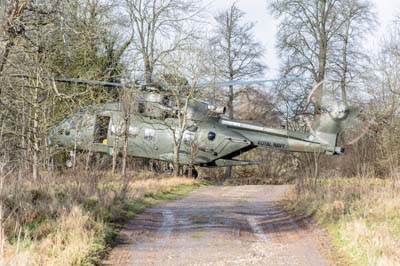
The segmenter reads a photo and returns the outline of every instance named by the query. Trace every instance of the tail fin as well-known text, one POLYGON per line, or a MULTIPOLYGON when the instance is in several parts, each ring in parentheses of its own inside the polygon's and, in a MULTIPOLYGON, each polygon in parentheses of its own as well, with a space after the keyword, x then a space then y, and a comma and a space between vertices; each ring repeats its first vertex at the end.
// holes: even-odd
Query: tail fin
MULTIPOLYGON (((322 110, 322 114, 317 115, 312 125, 309 126, 312 133, 309 140, 317 141, 323 145, 326 145, 326 153, 331 155, 343 153, 344 149, 337 147, 337 139, 340 132, 352 124, 361 110, 357 107, 347 105, 347 99, 346 95, 343 95, 343 90, 341 96, 342 100, 338 102, 336 101, 324 101, 322 92, 328 88, 324 88, 325 81, 323 80, 314 86, 307 99, 309 103, 319 104, 318 105, 322 110), (320 93, 316 95, 318 90, 320 93)), ((337 90, 333 87, 332 93, 337 90)))
POLYGON ((358 114, 360 110, 356 107, 348 106, 343 103, 333 106, 332 111, 323 113, 319 115, 314 121, 311 127, 312 135, 313 140, 316 140, 322 144, 327 145, 327 149, 329 154, 338 154, 343 153, 343 149, 337 146, 337 138, 339 133, 351 124, 351 123, 358 114))

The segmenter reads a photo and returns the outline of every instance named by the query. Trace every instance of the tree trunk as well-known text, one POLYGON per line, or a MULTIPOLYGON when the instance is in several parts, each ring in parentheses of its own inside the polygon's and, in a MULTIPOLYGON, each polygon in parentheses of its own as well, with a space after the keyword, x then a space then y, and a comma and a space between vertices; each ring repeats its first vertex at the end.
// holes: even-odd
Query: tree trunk
POLYGON ((92 157, 92 145, 90 145, 89 148, 88 152, 86 156, 85 171, 88 171, 89 169, 90 161, 92 157))
POLYGON ((193 164, 191 163, 189 164, 188 173, 188 177, 191 177, 189 178, 193 177, 193 164))
MULTIPOLYGON (((229 119, 234 119, 234 108, 233 106, 234 96, 233 85, 229 86, 229 94, 228 103, 229 119)), ((225 179, 230 179, 232 175, 232 166, 227 166, 229 167, 226 167, 225 175, 225 179)))
POLYGON ((347 80, 348 66, 347 57, 348 53, 347 48, 348 50, 349 37, 350 25, 350 21, 348 21, 346 25, 346 31, 343 37, 343 41, 342 60, 342 64, 343 64, 342 68, 341 87, 342 100, 345 104, 347 101, 347 92, 346 94, 347 80))
MULTIPOLYGON (((32 167, 32 177, 35 181, 39 179, 39 163, 40 157, 39 152, 40 154, 39 141, 39 132, 38 111, 38 107, 34 105, 33 110, 33 117, 32 138, 33 142, 32 167)), ((36 86, 34 93, 34 103, 37 104, 38 98, 38 86, 36 86)))
MULTIPOLYGON (((20 170, 26 173, 28 168, 27 165, 28 160, 28 156, 29 154, 27 149, 26 132, 26 114, 27 110, 25 106, 25 101, 22 101, 22 117, 21 142, 21 147, 22 153, 20 166, 21 168, 20 170)), ((21 91, 21 95, 23 92, 23 91, 21 91)), ((23 90, 25 88, 21 89, 23 90)))
POLYGON ((75 170, 76 168, 76 158, 77 148, 77 144, 78 132, 75 133, 74 142, 73 154, 72 163, 72 169, 75 170))
POLYGON ((118 143, 119 139, 116 133, 114 138, 113 145, 113 149, 112 166, 112 173, 115 174, 116 170, 117 159, 118 155, 118 143))
POLYGON ((151 84, 152 82, 152 67, 149 59, 147 55, 144 55, 144 60, 145 74, 146 84, 151 84))
POLYGON ((126 125, 126 129, 127 128, 125 131, 124 138, 123 152, 122 161, 122 175, 125 180, 126 176, 127 163, 128 149, 128 135, 129 125, 126 125))
MULTIPOLYGON (((322 82, 325 78, 327 60, 327 56, 328 42, 326 28, 326 22, 328 14, 326 12, 326 1, 319 1, 322 5, 320 8, 321 15, 320 19, 320 23, 318 36, 319 40, 318 65, 318 74, 317 78, 316 83, 322 82)), ((315 93, 316 100, 314 103, 314 108, 315 106, 314 113, 316 115, 320 115, 322 111, 321 101, 322 101, 324 87, 322 83, 320 90, 319 88, 315 93)))
POLYGON ((174 176, 179 176, 180 174, 179 158, 179 154, 180 146, 179 144, 174 144, 174 159, 173 163, 174 169, 174 176))
POLYGON ((228 111, 229 119, 233 119, 234 117, 234 109, 233 105, 234 97, 234 92, 233 87, 231 84, 229 87, 228 104, 227 102, 228 111))
POLYGON ((3 72, 11 50, 14 45, 14 40, 12 39, 6 43, 2 57, 0 63, 0 77, 2 73, 3 72))
MULTIPOLYGON (((7 42, 4 49, 4 52, 1 59, 0 64, 0 77, 1 77, 4 70, 4 68, 6 64, 11 50, 14 45, 14 41, 13 38, 7 42)), ((2 86, 0 86, 0 97, 2 94, 2 86)))

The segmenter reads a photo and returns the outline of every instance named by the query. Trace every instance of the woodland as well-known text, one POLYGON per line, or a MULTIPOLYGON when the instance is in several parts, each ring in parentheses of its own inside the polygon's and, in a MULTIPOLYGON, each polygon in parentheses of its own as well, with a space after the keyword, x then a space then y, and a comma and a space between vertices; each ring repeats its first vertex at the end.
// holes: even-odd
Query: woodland
MULTIPOLYGON (((172 190, 176 194, 185 193, 198 186, 199 182, 186 177, 175 177, 151 171, 148 161, 138 158, 127 158, 122 149, 119 157, 79 152, 73 170, 64 165, 70 151, 50 146, 48 140, 49 130, 71 113, 86 107, 110 102, 131 100, 124 91, 91 85, 55 83, 50 77, 63 77, 112 82, 136 82, 150 84, 182 82, 192 84, 203 82, 261 79, 269 75, 265 48, 255 39, 254 32, 255 22, 250 22, 243 11, 234 4, 211 15, 206 2, 191 0, 0 0, 0 256, 6 265, 96 265, 112 242, 121 224, 138 211, 158 202, 153 196, 172 190), (32 78, 17 78, 21 73, 32 78)), ((273 127, 307 131, 310 119, 324 108, 326 102, 338 96, 349 104, 359 106, 362 111, 355 121, 339 136, 339 144, 347 149, 343 155, 333 157, 320 154, 289 153, 270 149, 257 149, 240 157, 259 162, 258 166, 243 166, 224 169, 199 169, 201 179, 230 185, 295 183, 296 190, 287 207, 299 215, 315 217, 317 221, 331 230, 332 236, 348 258, 364 265, 396 265, 400 262, 399 243, 400 235, 400 185, 400 119, 399 108, 400 86, 400 15, 392 18, 391 26, 378 41, 379 49, 371 51, 368 42, 375 36, 379 22, 372 0, 265 0, 265 12, 273 15, 278 24, 277 43, 280 61, 278 78, 301 77, 305 80, 293 82, 278 82, 265 85, 232 85, 225 88, 209 88, 185 95, 228 107, 226 117, 273 127), (322 81, 336 93, 321 92, 320 105, 310 106, 307 98, 314 85, 322 81), (376 243, 367 239, 382 239, 376 243)), ((176 146, 183 140, 178 137, 176 146)))

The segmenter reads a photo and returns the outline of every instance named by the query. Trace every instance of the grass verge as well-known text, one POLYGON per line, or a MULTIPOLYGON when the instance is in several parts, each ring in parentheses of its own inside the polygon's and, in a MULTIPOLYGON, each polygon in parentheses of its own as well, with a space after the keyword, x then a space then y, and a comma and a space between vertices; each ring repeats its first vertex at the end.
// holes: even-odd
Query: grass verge
POLYGON ((324 180, 315 185, 304 186, 301 190, 297 190, 295 194, 288 202, 288 208, 298 215, 314 217, 315 221, 327 229, 334 245, 338 248, 338 252, 345 255, 346 265, 366 265, 389 266, 400 265, 400 189, 393 186, 392 182, 378 179, 338 179, 324 180))
POLYGON ((139 174, 128 179, 123 179, 103 173, 72 173, 54 178, 48 178, 39 182, 23 182, 16 185, 11 181, 2 192, 1 197, 2 206, 4 213, 2 226, 6 240, 3 249, 2 265, 24 266, 37 265, 96 265, 103 257, 106 251, 113 243, 121 227, 132 217, 146 208, 167 200, 171 200, 187 194, 202 184, 191 179, 165 176, 160 177, 150 176, 143 177, 139 174))

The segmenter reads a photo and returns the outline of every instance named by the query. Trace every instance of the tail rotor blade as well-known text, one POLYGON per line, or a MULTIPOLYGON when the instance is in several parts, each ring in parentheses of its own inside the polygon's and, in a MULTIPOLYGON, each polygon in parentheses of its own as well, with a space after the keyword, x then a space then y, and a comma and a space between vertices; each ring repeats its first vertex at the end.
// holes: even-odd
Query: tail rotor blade
POLYGON ((368 131, 371 123, 363 123, 358 117, 361 110, 360 108, 351 104, 341 95, 341 97, 335 93, 335 87, 327 89, 322 87, 326 81, 322 81, 314 86, 307 98, 308 103, 318 104, 321 107, 322 115, 316 117, 313 125, 311 129, 312 134, 318 135, 318 132, 339 134, 341 132, 346 129, 350 130, 353 134, 348 135, 357 135, 349 141, 346 141, 346 145, 352 145, 359 141, 368 131), (318 90, 321 90, 319 97, 315 97, 318 90), (324 97, 323 93, 327 92, 331 92, 324 97), (364 125, 361 127, 359 126, 360 122, 364 125))
POLYGON ((360 134, 345 144, 348 145, 353 145, 357 143, 364 135, 368 133, 369 129, 369 123, 366 123, 362 129, 360 134))
POLYGON ((313 97, 315 93, 318 89, 319 87, 320 89, 320 86, 324 84, 324 80, 321 81, 314 86, 309 95, 307 98, 307 102, 309 103, 314 102, 314 101, 313 97))

